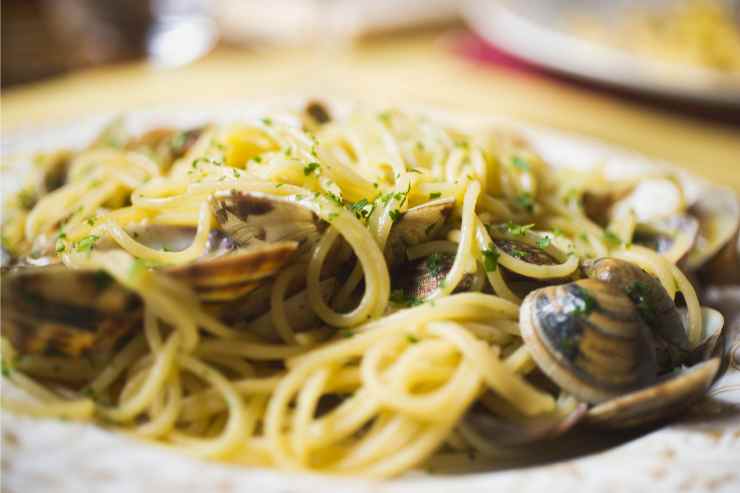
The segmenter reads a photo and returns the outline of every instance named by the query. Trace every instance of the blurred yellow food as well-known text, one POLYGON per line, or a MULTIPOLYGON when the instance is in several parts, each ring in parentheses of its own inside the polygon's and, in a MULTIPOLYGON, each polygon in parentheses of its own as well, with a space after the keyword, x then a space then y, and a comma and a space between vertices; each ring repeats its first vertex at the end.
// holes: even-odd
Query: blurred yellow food
POLYGON ((597 37, 601 40, 641 55, 646 55, 668 62, 704 67, 725 72, 740 72, 740 23, 735 17, 727 2, 719 0, 690 0, 683 2, 679 2, 667 9, 658 11, 641 8, 628 11, 614 30, 607 32, 590 22, 577 21, 575 25, 577 30, 591 37, 597 37))

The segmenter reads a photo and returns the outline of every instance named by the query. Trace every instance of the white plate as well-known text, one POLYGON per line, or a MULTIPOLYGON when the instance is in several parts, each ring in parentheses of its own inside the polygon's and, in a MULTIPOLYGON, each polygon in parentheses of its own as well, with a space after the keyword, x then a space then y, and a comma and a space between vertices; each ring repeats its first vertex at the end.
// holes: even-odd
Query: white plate
POLYGON ((597 19, 605 20, 609 17, 619 15, 622 9, 637 3, 626 1, 520 0, 515 2, 499 0, 468 0, 465 11, 465 18, 475 31, 497 47, 532 63, 566 74, 644 92, 717 105, 726 108, 740 108, 740 75, 724 73, 706 68, 676 65, 637 55, 586 39, 569 29, 566 22, 568 16, 576 13, 593 15, 597 19))
MULTIPOLYGON (((704 407, 701 417, 675 423, 620 446, 592 455, 541 466, 472 474, 435 476, 414 472, 400 478, 383 482, 244 468, 198 461, 169 450, 106 431, 91 425, 19 417, 2 413, 2 487, 7 492, 72 492, 91 491, 117 493, 148 491, 160 493, 219 492, 282 493, 415 493, 419 492, 454 493, 594 491, 652 491, 705 490, 732 492, 740 490, 740 371, 730 370, 712 390, 717 399, 713 407, 704 407), (712 415, 713 409, 723 409, 722 414, 712 415)), ((641 156, 592 141, 546 130, 514 125, 523 131, 547 161, 559 165, 586 167, 604 163, 615 173, 631 173, 666 164, 652 162, 641 156)), ((24 156, 42 149, 81 146, 89 140, 109 117, 102 117, 56 129, 31 130, 3 136, 3 163, 12 153, 18 166, 12 175, 5 173, 2 183, 17 182, 23 171, 24 156)), ((163 108, 129 115, 130 128, 138 131, 166 123, 185 126, 207 121, 225 121, 259 116, 269 109, 264 105, 236 103, 218 108, 188 110, 163 108)), ((427 112, 434 116, 466 123, 495 122, 490 118, 467 116, 454 117, 439 113, 427 112)), ((707 185, 700 180, 683 177, 693 184, 694 192, 707 185)), ((740 341, 737 323, 732 323, 735 330, 728 345, 740 341)), ((736 359, 740 362, 740 347, 736 347, 736 359)))

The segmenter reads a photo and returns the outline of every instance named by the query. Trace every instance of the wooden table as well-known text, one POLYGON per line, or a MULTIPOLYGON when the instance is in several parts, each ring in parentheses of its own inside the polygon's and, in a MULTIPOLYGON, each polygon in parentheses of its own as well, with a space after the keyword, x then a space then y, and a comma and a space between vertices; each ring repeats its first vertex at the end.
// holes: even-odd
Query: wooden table
POLYGON ((190 66, 171 70, 155 69, 144 63, 94 69, 52 80, 5 91, 1 98, 3 133, 39 124, 54 125, 99 112, 121 112, 158 105, 199 105, 244 99, 301 95, 362 99, 381 104, 408 103, 432 104, 445 109, 498 114, 530 122, 594 136, 669 160, 715 182, 730 185, 740 192, 740 127, 709 122, 658 110, 555 80, 513 72, 491 65, 477 64, 456 55, 449 46, 453 33, 388 38, 360 43, 352 47, 331 46, 320 50, 305 48, 277 49, 255 52, 223 49, 190 66))

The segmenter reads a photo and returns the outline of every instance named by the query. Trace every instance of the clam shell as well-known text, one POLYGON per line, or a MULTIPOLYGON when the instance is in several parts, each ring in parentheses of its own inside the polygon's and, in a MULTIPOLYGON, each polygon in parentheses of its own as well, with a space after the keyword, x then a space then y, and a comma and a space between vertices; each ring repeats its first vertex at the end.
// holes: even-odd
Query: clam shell
POLYGON ((591 262, 584 263, 584 271, 589 278, 596 279, 608 283, 623 292, 628 294, 629 298, 636 304, 638 311, 645 322, 649 325, 657 339, 656 348, 659 366, 663 368, 672 368, 683 362, 686 354, 690 348, 684 322, 673 301, 657 279, 639 267, 629 262, 619 259, 604 257, 591 262))
POLYGON ((627 394, 600 404, 590 409, 585 418, 585 423, 601 428, 618 429, 645 425, 675 416, 685 410, 688 406, 702 397, 713 381, 719 369, 720 363, 719 358, 714 358, 682 371, 677 375, 671 375, 661 382, 638 391, 627 394))
POLYGON ((2 305, 0 329, 20 354, 60 354, 70 356, 78 356, 90 350, 104 352, 111 349, 121 337, 131 332, 137 323, 138 296, 99 271, 91 270, 69 269, 60 263, 46 266, 24 266, 13 269, 2 276, 2 305))
POLYGON ((689 209, 689 213, 696 217, 699 222, 699 234, 696 244, 689 253, 686 259, 686 267, 690 270, 697 270, 722 249, 733 237, 737 232, 740 225, 740 205, 735 194, 729 189, 714 187, 703 192, 698 199, 689 209))
POLYGON ((232 300, 245 295, 257 288, 262 281, 280 271, 293 257, 298 248, 298 243, 294 241, 285 241, 267 244, 257 244, 247 248, 238 249, 226 254, 203 258, 191 263, 166 269, 167 273, 193 287, 200 298, 206 301, 219 301, 232 300))
POLYGON ((520 309, 520 320, 522 335, 535 361, 543 372, 566 391, 581 400, 592 403, 602 402, 653 383, 656 375, 656 363, 649 329, 642 321, 632 302, 622 290, 597 280, 587 279, 567 284, 539 289, 527 295, 520 309), (588 298, 592 300, 589 310, 588 298))

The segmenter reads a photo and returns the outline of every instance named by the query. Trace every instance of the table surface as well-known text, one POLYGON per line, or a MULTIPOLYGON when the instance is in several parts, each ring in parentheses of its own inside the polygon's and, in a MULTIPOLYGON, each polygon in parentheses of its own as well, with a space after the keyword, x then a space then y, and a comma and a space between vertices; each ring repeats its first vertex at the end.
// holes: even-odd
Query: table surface
POLYGON ((256 51, 220 49, 194 64, 176 69, 156 69, 145 63, 103 67, 75 73, 55 79, 2 91, 2 121, 3 134, 39 125, 55 125, 103 112, 121 112, 161 105, 200 106, 238 100, 299 96, 353 99, 388 105, 407 103, 430 105, 446 110, 493 114, 592 136, 670 161, 716 183, 729 185, 740 192, 740 127, 692 117, 632 101, 553 78, 524 73, 462 57, 454 48, 461 33, 449 32, 385 38, 356 43, 352 46, 326 46, 321 49, 287 48, 256 51))

